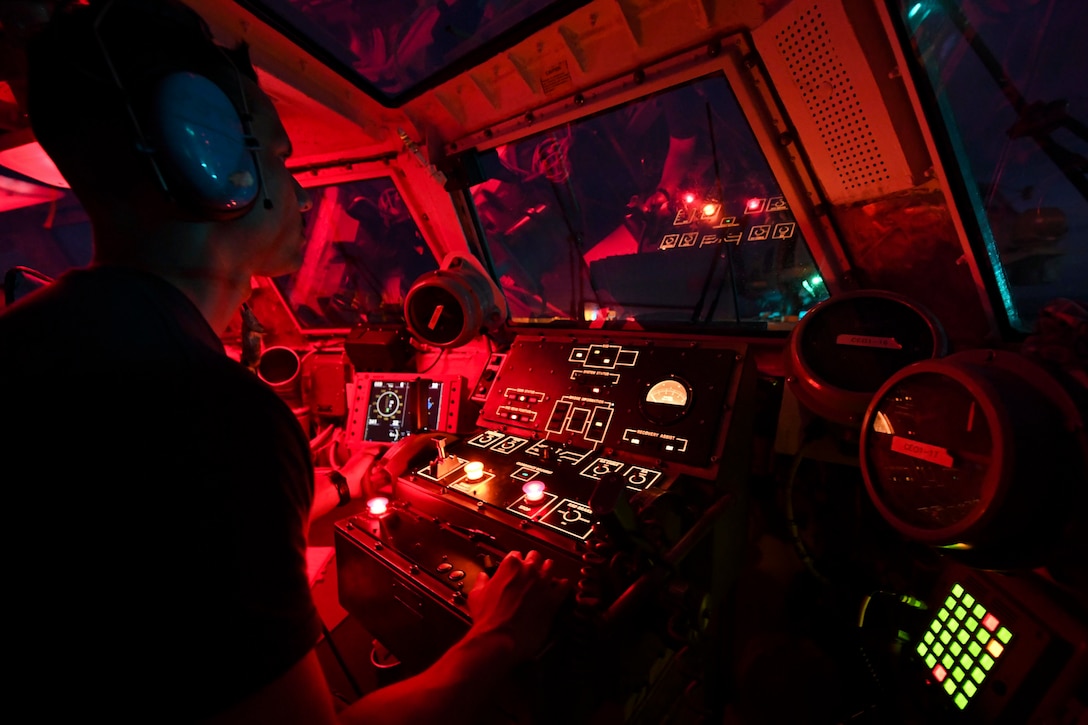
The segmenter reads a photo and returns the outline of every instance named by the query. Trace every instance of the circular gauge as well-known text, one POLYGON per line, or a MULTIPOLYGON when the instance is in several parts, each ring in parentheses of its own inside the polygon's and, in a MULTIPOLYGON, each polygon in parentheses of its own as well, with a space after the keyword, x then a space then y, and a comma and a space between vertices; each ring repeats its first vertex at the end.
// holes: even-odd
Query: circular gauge
POLYGON ((1023 566, 1052 540, 1068 511, 1086 466, 1079 413, 1062 386, 1042 368, 1019 355, 982 350, 958 353, 941 360, 921 361, 894 373, 875 395, 864 417, 860 442, 861 470, 870 497, 881 515, 903 535, 923 543, 973 552, 978 566, 1023 566))
POLYGON ((400 394, 394 391, 382 391, 375 401, 375 411, 379 418, 389 419, 395 417, 402 407, 402 399, 400 394))
POLYGON ((895 372, 914 362, 940 357, 945 354, 946 340, 941 326, 929 312, 909 299, 893 293, 876 290, 865 290, 842 294, 820 303, 805 315, 791 333, 785 358, 786 382, 794 396, 808 409, 827 420, 856 427, 860 422, 874 392, 895 372))
POLYGON ((485 331, 502 323, 505 313, 495 296, 493 287, 482 271, 463 261, 460 264, 426 274, 416 280, 405 296, 404 306, 406 326, 414 338, 426 344, 444 348, 464 345, 485 331))
POLYGON ((640 404, 640 408, 644 415, 654 423, 663 424, 672 423, 682 418, 689 409, 692 399, 692 387, 685 381, 673 375, 650 384, 640 404))

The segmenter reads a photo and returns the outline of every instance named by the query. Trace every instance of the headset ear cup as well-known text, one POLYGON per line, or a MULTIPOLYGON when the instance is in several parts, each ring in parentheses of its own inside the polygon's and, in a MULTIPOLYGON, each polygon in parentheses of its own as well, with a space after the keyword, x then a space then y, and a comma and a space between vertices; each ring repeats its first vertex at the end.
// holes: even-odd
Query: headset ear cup
POLYGON ((188 72, 178 72, 163 77, 154 87, 148 129, 153 147, 153 154, 172 195, 213 220, 230 219, 242 215, 251 207, 259 194, 260 176, 253 146, 247 142, 247 130, 229 97, 208 78, 188 72))

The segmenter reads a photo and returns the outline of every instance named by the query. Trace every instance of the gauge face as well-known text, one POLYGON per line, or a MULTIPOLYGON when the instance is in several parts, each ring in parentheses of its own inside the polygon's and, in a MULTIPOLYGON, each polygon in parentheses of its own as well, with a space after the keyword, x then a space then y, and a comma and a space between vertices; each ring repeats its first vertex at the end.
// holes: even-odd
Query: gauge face
POLYGON ((390 390, 380 392, 374 403, 374 411, 379 417, 387 419, 395 417, 402 407, 402 399, 400 393, 390 390))
POLYGON ((686 414, 690 407, 692 400, 692 391, 690 385, 677 377, 670 377, 655 382, 649 386, 640 406, 642 413, 652 422, 663 425, 678 421, 686 414))
POLYGON ((992 492, 987 489, 995 455, 991 428, 981 404, 967 387, 950 377, 934 373, 919 373, 904 378, 887 390, 867 415, 864 450, 866 479, 875 502, 903 524, 929 532, 951 531, 974 521, 989 504, 992 492))
POLYGON ((672 406, 686 407, 689 398, 688 391, 682 383, 674 379, 666 379, 653 384, 650 388, 645 397, 646 402, 672 406))

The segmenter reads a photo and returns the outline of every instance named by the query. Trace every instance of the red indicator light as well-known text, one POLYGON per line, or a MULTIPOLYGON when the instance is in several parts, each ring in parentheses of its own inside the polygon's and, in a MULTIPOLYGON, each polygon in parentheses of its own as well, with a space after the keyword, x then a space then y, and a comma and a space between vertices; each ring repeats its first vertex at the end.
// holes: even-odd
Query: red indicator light
POLYGON ((947 675, 947 671, 945 669, 941 664, 937 664, 932 671, 935 678, 938 682, 943 682, 947 675))
POLYGON ((989 631, 992 632, 998 627, 999 621, 993 614, 987 614, 982 621, 983 626, 989 631))
POLYGON ((692 193, 688 192, 683 197, 685 202, 689 204, 693 203, 697 197, 692 193))
POLYGON ((543 482, 533 480, 535 481, 530 481, 523 485, 522 489, 525 495, 526 500, 533 502, 540 501, 544 496, 545 486, 543 482))
POLYGON ((747 203, 747 209, 751 211, 759 210, 762 206, 764 200, 757 198, 752 198, 747 203))
POLYGON ((368 500, 367 503, 367 508, 370 515, 375 516, 379 516, 385 514, 388 510, 388 506, 389 500, 385 497, 376 497, 368 500))

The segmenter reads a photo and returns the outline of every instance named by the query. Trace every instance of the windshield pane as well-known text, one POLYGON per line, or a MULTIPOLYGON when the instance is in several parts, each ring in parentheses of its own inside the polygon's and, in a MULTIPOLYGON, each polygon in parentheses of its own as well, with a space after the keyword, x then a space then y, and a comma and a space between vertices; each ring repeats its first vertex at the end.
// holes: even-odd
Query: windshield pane
POLYGON ((403 300, 412 283, 423 274, 437 269, 437 263, 391 178, 383 177, 308 188, 313 205, 306 215, 306 237, 301 268, 295 273, 276 278, 275 284, 303 331, 349 328, 361 323, 393 322, 403 318, 403 300))
POLYGON ((968 0, 900 0, 900 11, 947 122, 960 169, 970 190, 1011 322, 1027 331, 1045 303, 1060 297, 1085 301, 1088 275, 1088 89, 1083 72, 1088 66, 1088 47, 1082 34, 1088 25, 1088 3, 1063 0, 1010 0, 1003 2, 972 2, 968 0))
POLYGON ((592 323, 602 319, 648 324, 757 325, 794 320, 827 294, 793 214, 724 76, 711 76, 497 148, 480 160, 486 180, 470 189, 497 278, 507 298, 514 324, 561 322, 592 323))

